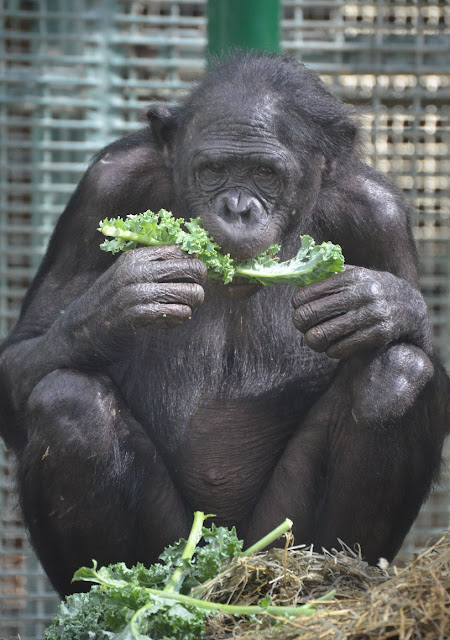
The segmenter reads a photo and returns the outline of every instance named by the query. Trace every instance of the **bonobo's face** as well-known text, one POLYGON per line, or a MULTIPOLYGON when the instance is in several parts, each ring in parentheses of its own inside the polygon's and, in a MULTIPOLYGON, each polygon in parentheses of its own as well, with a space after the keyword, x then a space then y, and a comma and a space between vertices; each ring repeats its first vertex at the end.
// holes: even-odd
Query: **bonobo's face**
POLYGON ((292 151, 278 140, 275 134, 275 120, 268 109, 256 109, 250 110, 227 108, 222 107, 219 117, 200 113, 187 127, 175 156, 182 159, 175 166, 177 187, 185 209, 190 217, 201 217, 206 228, 225 252, 230 253, 232 257, 243 260, 253 257, 281 239, 283 233, 299 208, 299 194, 305 206, 316 189, 316 181, 311 174, 311 167, 303 167, 292 151))

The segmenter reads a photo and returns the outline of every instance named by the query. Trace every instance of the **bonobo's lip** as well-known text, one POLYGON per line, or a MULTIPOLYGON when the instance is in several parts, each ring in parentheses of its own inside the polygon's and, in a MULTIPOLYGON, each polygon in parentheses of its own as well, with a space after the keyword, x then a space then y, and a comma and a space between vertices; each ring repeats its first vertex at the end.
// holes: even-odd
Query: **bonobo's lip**
POLYGON ((220 282, 214 283, 216 288, 222 296, 232 299, 242 299, 255 294, 263 285, 259 283, 250 283, 244 278, 236 277, 231 283, 225 284, 220 282))

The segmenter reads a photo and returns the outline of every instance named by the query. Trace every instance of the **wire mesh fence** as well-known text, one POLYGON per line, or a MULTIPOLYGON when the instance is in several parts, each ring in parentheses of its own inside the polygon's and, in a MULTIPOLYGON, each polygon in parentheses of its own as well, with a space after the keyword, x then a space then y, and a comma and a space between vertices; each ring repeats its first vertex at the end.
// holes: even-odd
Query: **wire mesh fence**
MULTIPOLYGON (((204 72, 206 20, 205 2, 162 0, 5 0, 1 1, 0 74, 0 338, 6 335, 17 317, 23 295, 41 259, 54 224, 92 155, 104 144, 138 127, 142 107, 154 100, 177 101, 204 72)), ((436 347, 450 369, 450 223, 449 184, 450 144, 449 7, 445 1, 285 0, 282 4, 282 49, 319 72, 332 90, 344 100, 360 106, 369 163, 390 176, 402 188, 415 209, 415 234, 418 242, 422 269, 422 288, 429 305, 436 347)), ((0 449, 0 640, 20 635, 23 640, 39 639, 57 601, 28 545, 19 516, 13 486, 13 469, 7 451, 0 449)), ((448 479, 444 479, 440 490, 428 501, 403 549, 405 555, 450 525, 450 495, 448 479)))

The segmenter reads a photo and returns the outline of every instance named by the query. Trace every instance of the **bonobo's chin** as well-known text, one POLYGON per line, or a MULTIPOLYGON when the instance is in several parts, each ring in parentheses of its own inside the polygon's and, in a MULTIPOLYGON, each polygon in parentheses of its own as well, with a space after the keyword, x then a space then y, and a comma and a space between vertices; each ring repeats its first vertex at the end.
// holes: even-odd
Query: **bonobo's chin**
POLYGON ((213 285, 214 290, 218 292, 222 296, 230 299, 239 300, 252 296, 263 286, 258 283, 249 283, 246 279, 236 278, 230 283, 226 284, 219 282, 215 282, 213 285))

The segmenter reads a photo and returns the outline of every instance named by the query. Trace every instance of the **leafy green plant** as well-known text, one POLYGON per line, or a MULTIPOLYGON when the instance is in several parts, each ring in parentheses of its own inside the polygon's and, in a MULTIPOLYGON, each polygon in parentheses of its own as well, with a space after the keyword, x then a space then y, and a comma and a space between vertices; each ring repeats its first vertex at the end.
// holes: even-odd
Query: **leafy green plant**
POLYGON ((112 239, 105 241, 100 245, 102 249, 113 253, 134 249, 139 243, 150 246, 176 244, 189 254, 194 254, 207 265, 209 279, 230 283, 235 276, 245 277, 249 282, 258 282, 268 286, 278 283, 290 284, 299 287, 325 278, 344 269, 344 259, 340 247, 330 242, 315 245, 315 241, 309 236, 300 236, 301 246, 297 254, 293 259, 281 263, 275 255, 281 248, 276 244, 252 260, 241 262, 232 259, 229 254, 222 254, 219 247, 203 227, 200 217, 186 221, 174 218, 170 212, 162 210, 157 213, 149 211, 124 218, 106 219, 100 222, 99 231, 112 239))
MULTIPOLYGON (((235 527, 229 529, 212 525, 209 529, 202 526, 208 516, 196 511, 188 541, 182 539, 164 550, 158 562, 147 568, 140 563, 129 569, 123 562, 99 568, 94 560, 91 568, 84 567, 75 572, 74 579, 94 583, 89 592, 70 595, 61 603, 59 613, 44 635, 45 640, 197 640, 203 635, 207 616, 220 611, 238 616, 271 614, 279 616, 302 616, 311 615, 316 611, 311 603, 300 606, 276 606, 265 600, 259 605, 244 606, 223 604, 202 599, 191 594, 200 592, 199 586, 215 577, 233 558, 250 555, 259 551, 275 540, 293 525, 288 519, 278 527, 246 551, 242 552, 242 541, 237 538, 235 527)), ((334 593, 330 593, 321 600, 327 599, 334 593)))

